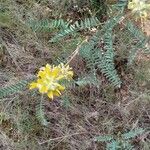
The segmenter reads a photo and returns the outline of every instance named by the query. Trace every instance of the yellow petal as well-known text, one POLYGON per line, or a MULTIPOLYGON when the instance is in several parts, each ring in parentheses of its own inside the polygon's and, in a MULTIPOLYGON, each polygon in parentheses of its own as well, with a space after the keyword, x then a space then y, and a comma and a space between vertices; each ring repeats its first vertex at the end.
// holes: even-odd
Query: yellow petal
POLYGON ((42 79, 38 79, 37 82, 39 84, 43 84, 43 80, 42 79))
POLYGON ((148 18, 146 17, 148 16, 146 11, 142 11, 144 12, 140 13, 140 17, 144 19, 148 18))
POLYGON ((134 9, 135 5, 135 3, 131 2, 129 2, 128 5, 128 9, 134 9))
POLYGON ((54 67, 51 73, 52 76, 54 77, 58 77, 60 73, 60 68, 56 67, 54 67))
POLYGON ((60 75, 56 78, 57 80, 61 80, 66 77, 62 74, 63 75, 60 75))
POLYGON ((53 91, 49 91, 51 92, 47 92, 49 93, 47 94, 49 98, 53 99, 53 91))
POLYGON ((52 70, 52 66, 48 64, 46 64, 45 70, 50 70, 51 71, 52 70))
POLYGON ((51 68, 51 65, 47 64, 46 63, 46 68, 51 68))
POLYGON ((48 88, 45 86, 41 86, 43 87, 39 88, 39 92, 42 93, 47 93, 48 92, 48 88))
POLYGON ((37 77, 41 77, 42 78, 46 76, 44 75, 46 75, 44 71, 39 71, 37 77))
POLYGON ((65 87, 60 85, 59 83, 58 90, 62 91, 65 90, 65 87))
POLYGON ((71 69, 68 64, 66 67, 67 70, 71 69))
POLYGON ((73 77, 73 71, 68 71, 68 75, 71 77, 73 77))
POLYGON ((43 94, 45 93, 44 90, 45 90, 43 86, 39 87, 39 92, 43 94))
POLYGON ((37 88, 37 83, 35 82, 34 82, 30 83, 29 87, 30 85, 29 89, 32 89, 37 88))
POLYGON ((46 73, 49 77, 50 76, 52 69, 50 65, 48 64, 47 64, 44 71, 45 71, 45 75, 46 73))
POLYGON ((61 94, 59 90, 57 90, 53 92, 55 96, 60 96, 61 94))
POLYGON ((61 94, 61 93, 58 89, 54 92, 57 92, 60 96, 61 94))
POLYGON ((57 66, 60 68, 64 68, 64 65, 65 64, 61 63, 57 66))

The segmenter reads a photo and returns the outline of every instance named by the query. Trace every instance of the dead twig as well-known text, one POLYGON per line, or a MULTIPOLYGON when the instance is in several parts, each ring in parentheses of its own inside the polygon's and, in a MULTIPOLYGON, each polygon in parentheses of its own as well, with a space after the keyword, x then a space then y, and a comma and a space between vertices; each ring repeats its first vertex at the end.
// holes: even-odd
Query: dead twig
POLYGON ((85 40, 81 42, 81 44, 77 46, 76 50, 73 52, 69 58, 69 59, 66 64, 67 66, 69 64, 78 53, 83 43, 87 42, 88 39, 85 39, 85 40))
POLYGON ((74 136, 75 135, 79 135, 87 133, 88 132, 82 132, 80 133, 75 133, 68 135, 63 136, 51 139, 41 142, 37 142, 41 145, 47 143, 51 141, 55 141, 68 138, 74 136))

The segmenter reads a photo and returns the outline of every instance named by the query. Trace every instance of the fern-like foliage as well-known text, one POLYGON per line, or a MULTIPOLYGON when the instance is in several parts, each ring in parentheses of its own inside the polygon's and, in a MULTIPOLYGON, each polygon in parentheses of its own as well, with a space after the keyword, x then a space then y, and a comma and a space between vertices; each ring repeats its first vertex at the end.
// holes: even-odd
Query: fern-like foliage
POLYGON ((134 45, 132 45, 132 47, 130 51, 130 53, 128 59, 128 63, 130 66, 133 62, 137 54, 140 49, 145 49, 147 42, 148 44, 148 39, 135 25, 130 21, 129 20, 126 24, 126 27, 127 29, 130 33, 133 39, 137 41, 138 42, 134 45))
POLYGON ((15 84, 5 87, 0 89, 0 98, 6 97, 8 95, 16 93, 25 89, 28 84, 29 81, 27 80, 23 80, 15 84))
POLYGON ((98 64, 98 66, 101 70, 102 72, 111 83, 116 87, 120 87, 121 83, 121 81, 119 77, 115 68, 114 59, 115 54, 114 53, 113 49, 112 36, 112 32, 106 32, 106 34, 104 36, 104 42, 106 50, 106 52, 104 52, 104 54, 102 58, 101 63, 98 64))
POLYGON ((110 19, 108 19, 108 20, 104 25, 101 31, 103 31, 105 34, 105 32, 113 29, 120 21, 123 16, 122 12, 121 14, 117 15, 118 16, 113 17, 110 19))
POLYGON ((68 108, 71 106, 70 98, 67 94, 61 97, 62 101, 62 105, 63 107, 68 108))
POLYGON ((129 32, 130 30, 131 35, 132 33, 133 38, 136 38, 142 41, 142 40, 146 39, 146 37, 143 33, 143 32, 138 29, 131 21, 128 21, 126 24, 126 28, 127 28, 129 32))
POLYGON ((96 13, 96 16, 100 19, 102 19, 104 15, 105 17, 107 14, 107 4, 106 0, 90 0, 91 4, 93 8, 96 13))
POLYGON ((68 28, 68 27, 70 23, 65 21, 62 19, 57 19, 51 20, 46 19, 37 21, 33 20, 29 20, 27 23, 32 30, 36 32, 37 31, 51 31, 51 30, 56 28, 57 29, 64 29, 68 28))
POLYGON ((138 129, 132 130, 127 133, 122 134, 122 138, 125 139, 135 138, 137 135, 143 134, 145 130, 141 128, 136 128, 138 129))
MULTIPOLYGON (((113 47, 114 41, 114 37, 112 36, 115 36, 114 31, 116 30, 115 26, 122 20, 122 14, 120 14, 120 15, 108 20, 105 24, 102 29, 97 31, 97 32, 87 43, 83 43, 83 44, 80 49, 80 55, 86 60, 86 64, 88 68, 90 68, 93 72, 98 67, 101 71, 112 84, 116 87, 120 87, 121 85, 121 81, 117 73, 114 62, 115 55, 115 51, 113 47), (102 42, 103 46, 99 46, 102 42)), ((134 26, 132 22, 128 21, 125 25, 124 29, 127 33, 127 38, 129 38, 129 42, 126 42, 127 46, 127 47, 131 48, 129 49, 128 60, 128 64, 131 65, 140 49, 145 49, 148 41, 147 37, 136 27, 134 26)), ((121 41, 124 42, 126 41, 121 41)))
MULTIPOLYGON (((144 133, 144 130, 141 128, 137 129, 133 130, 135 131, 129 131, 128 133, 122 134, 116 138, 115 136, 113 137, 112 135, 98 136, 94 138, 94 141, 105 142, 106 142, 106 150, 133 150, 134 148, 134 147, 131 143, 131 139, 136 137, 136 136, 140 135, 144 133)), ((120 135, 119 133, 118 135, 120 135)))
POLYGON ((100 25, 100 21, 96 18, 98 17, 93 17, 89 18, 85 18, 84 20, 81 20, 74 22, 72 25, 69 20, 68 22, 63 20, 64 19, 60 19, 50 20, 50 21, 46 19, 45 20, 37 21, 31 20, 26 23, 31 27, 31 29, 34 31, 52 31, 52 29, 57 28, 55 29, 60 29, 60 32, 55 35, 50 41, 51 42, 55 42, 64 37, 70 34, 74 33, 78 31, 92 28, 100 25))
POLYGON ((121 15, 118 16, 108 21, 102 29, 103 30, 98 31, 87 43, 83 43, 83 44, 80 49, 80 54, 86 61, 87 67, 91 69, 93 73, 94 73, 97 66, 101 71, 112 84, 116 87, 120 87, 121 85, 121 81, 119 77, 115 68, 114 59, 115 53, 113 48, 113 44, 112 31, 113 29, 119 21, 121 17, 121 15), (98 45, 100 41, 101 40, 104 44, 104 48, 100 48, 98 45))
POLYGON ((136 56, 140 49, 142 50, 143 47, 143 50, 145 46, 147 42, 147 41, 145 38, 144 40, 139 42, 134 46, 131 48, 130 53, 128 59, 128 65, 132 65, 133 61, 135 60, 136 56))
POLYGON ((88 85, 93 86, 91 85, 95 86, 100 85, 100 81, 99 81, 94 73, 91 74, 82 78, 80 78, 74 83, 77 84, 79 86, 84 86, 88 85))
POLYGON ((92 18, 86 18, 83 20, 77 21, 73 24, 70 24, 66 29, 62 30, 49 41, 51 42, 55 42, 70 34, 72 34, 78 31, 92 28, 100 25, 100 21, 95 17, 90 17, 92 18))
POLYGON ((134 150, 134 148, 130 143, 129 141, 119 141, 113 140, 112 142, 107 144, 106 149, 107 150, 134 150))
POLYGON ((118 2, 112 6, 114 7, 114 8, 122 12, 122 14, 124 10, 127 5, 128 1, 129 0, 118 0, 118 2))
POLYGON ((44 107, 42 102, 43 98, 43 97, 42 95, 40 103, 36 106, 36 116, 38 120, 42 125, 47 126, 48 124, 48 123, 45 117, 44 111, 44 107))

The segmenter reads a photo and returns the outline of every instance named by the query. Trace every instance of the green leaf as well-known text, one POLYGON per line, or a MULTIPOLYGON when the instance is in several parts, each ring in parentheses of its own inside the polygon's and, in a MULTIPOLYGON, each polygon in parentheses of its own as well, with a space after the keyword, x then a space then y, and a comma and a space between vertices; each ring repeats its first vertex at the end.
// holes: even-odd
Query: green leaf
POLYGON ((2 98, 8 96, 8 95, 16 93, 25 89, 27 86, 29 82, 28 80, 21 80, 23 81, 19 81, 18 83, 11 85, 8 86, 0 89, 0 98, 2 98))
POLYGON ((106 150, 118 150, 119 144, 117 141, 113 140, 111 143, 107 143, 107 147, 106 150))
POLYGON ((38 120, 43 126, 47 126, 48 124, 48 123, 45 117, 44 111, 44 107, 42 103, 43 97, 42 95, 40 103, 36 106, 36 116, 38 120))
POLYGON ((145 130, 144 130, 141 128, 137 129, 127 132, 129 133, 122 134, 122 138, 125 139, 135 138, 137 136, 144 133, 145 130))

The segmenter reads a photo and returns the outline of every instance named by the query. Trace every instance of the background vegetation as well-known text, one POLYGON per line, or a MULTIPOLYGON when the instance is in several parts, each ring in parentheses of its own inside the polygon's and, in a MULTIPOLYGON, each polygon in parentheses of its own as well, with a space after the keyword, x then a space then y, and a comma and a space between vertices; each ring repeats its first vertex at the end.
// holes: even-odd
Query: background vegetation
POLYGON ((125 150, 129 149, 142 150, 150 150, 150 144, 150 71, 149 67, 150 63, 149 34, 149 19, 142 27, 139 22, 134 20, 134 16, 127 9, 127 0, 53 0, 1 0, 0 7, 0 82, 0 149, 5 150, 85 150, 125 150), (74 72, 73 82, 68 83, 64 83, 69 87, 61 97, 57 97, 52 101, 45 95, 42 99, 40 94, 36 91, 30 91, 27 86, 34 78, 40 67, 48 63, 57 65, 62 62, 65 63, 68 61, 74 72))

